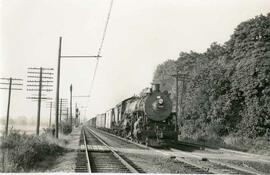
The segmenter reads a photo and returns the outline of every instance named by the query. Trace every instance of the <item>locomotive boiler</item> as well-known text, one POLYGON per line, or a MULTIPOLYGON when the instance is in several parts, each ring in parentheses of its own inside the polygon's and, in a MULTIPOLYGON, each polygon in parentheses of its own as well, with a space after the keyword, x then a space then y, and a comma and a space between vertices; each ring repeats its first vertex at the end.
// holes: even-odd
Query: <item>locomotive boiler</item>
POLYGON ((139 96, 134 96, 130 98, 124 100, 117 105, 113 108, 107 111, 104 115, 106 116, 105 122, 106 123, 102 125, 97 123, 95 127, 102 128, 103 125, 108 130, 113 133, 132 140, 148 145, 158 147, 163 146, 167 146, 170 140, 177 140, 177 133, 175 129, 175 116, 172 112, 172 103, 170 99, 169 93, 167 91, 161 92, 159 84, 153 84, 152 88, 144 90, 139 96))

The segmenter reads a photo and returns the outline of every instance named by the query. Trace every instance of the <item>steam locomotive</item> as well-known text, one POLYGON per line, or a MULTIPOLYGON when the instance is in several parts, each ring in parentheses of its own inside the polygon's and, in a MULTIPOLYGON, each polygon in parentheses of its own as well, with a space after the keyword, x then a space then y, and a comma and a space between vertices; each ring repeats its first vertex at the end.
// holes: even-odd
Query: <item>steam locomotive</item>
POLYGON ((177 140, 177 134, 175 126, 175 113, 172 113, 172 103, 170 99, 168 91, 160 92, 160 84, 153 84, 152 88, 145 89, 139 96, 134 96, 129 98, 122 101, 113 108, 107 111, 106 113, 100 114, 95 117, 90 119, 88 124, 93 127, 104 129, 115 134, 120 136, 124 138, 130 139, 150 146, 157 147, 166 147, 171 140, 177 140))

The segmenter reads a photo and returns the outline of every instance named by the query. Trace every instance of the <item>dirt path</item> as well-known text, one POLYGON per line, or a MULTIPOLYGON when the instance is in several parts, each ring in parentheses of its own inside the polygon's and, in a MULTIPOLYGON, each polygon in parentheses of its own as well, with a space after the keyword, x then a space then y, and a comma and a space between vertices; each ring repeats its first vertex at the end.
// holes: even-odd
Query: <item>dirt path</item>
POLYGON ((75 170, 75 166, 77 154, 77 149, 79 149, 79 142, 81 127, 73 129, 73 130, 71 134, 67 136, 63 135, 59 135, 59 138, 62 138, 66 140, 67 142, 67 144, 63 147, 67 148, 68 151, 61 155, 59 155, 52 157, 47 157, 46 160, 43 161, 39 163, 35 169, 35 172, 74 172, 75 170))

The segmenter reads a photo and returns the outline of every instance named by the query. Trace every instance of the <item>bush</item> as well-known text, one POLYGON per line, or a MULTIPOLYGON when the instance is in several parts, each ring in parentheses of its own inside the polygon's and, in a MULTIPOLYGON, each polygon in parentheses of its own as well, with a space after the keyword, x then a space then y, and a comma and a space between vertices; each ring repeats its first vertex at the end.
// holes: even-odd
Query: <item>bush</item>
POLYGON ((72 132, 72 128, 70 123, 68 122, 62 122, 60 128, 61 126, 61 130, 63 134, 67 134, 66 135, 71 133, 72 132))
POLYGON ((27 171, 31 168, 38 162, 43 160, 48 156, 52 156, 56 155, 65 151, 65 149, 59 145, 61 144, 59 143, 58 143, 49 135, 44 134, 40 136, 28 135, 24 134, 26 133, 21 134, 17 131, 11 130, 9 135, 5 138, 3 138, 3 141, 1 147, 4 148, 8 149, 8 160, 13 166, 14 164, 14 169, 17 171, 27 171))
POLYGON ((26 133, 20 134, 19 130, 10 130, 8 137, 3 137, 1 138, 2 142, 1 144, 1 148, 11 148, 11 149, 16 147, 19 143, 22 143, 27 137, 26 133))

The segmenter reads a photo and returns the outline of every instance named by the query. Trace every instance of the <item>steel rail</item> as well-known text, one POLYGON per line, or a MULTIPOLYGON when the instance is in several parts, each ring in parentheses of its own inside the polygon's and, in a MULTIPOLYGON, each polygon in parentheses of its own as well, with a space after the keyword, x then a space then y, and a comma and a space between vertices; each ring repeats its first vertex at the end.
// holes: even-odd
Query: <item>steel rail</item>
MULTIPOLYGON (((163 152, 164 151, 155 148, 149 147, 149 146, 134 142, 125 138, 120 137, 116 135, 112 134, 102 130, 98 130, 101 132, 102 132, 111 136, 127 142, 133 144, 134 144, 142 148, 143 148, 155 151, 163 154, 168 156, 168 154, 163 152)), ((182 158, 178 156, 176 156, 176 160, 177 160, 184 163, 188 164, 194 167, 198 168, 202 170, 207 171, 207 168, 203 166, 198 165, 185 160, 182 158)), ((209 173, 218 174, 220 173, 216 171, 208 170, 209 173)), ((88 128, 90 129, 89 126, 88 128)))
MULTIPOLYGON (((206 171, 208 170, 209 173, 218 174, 222 173, 218 170, 211 168, 209 168, 205 167, 205 166, 190 162, 191 161, 186 160, 180 156, 176 156, 176 160, 190 165, 206 171)), ((229 168, 233 169, 237 171, 245 172, 245 173, 258 175, 259 173, 260 172, 245 169, 238 166, 235 166, 224 163, 217 160, 207 160, 210 162, 222 165, 229 168)), ((119 139, 127 142, 132 143, 143 148, 147 148, 166 155, 168 153, 164 153, 164 152, 165 151, 154 148, 138 143, 132 141, 107 132, 102 130, 98 130, 101 132, 119 139)), ((203 158, 192 153, 185 153, 190 155, 194 158, 202 160, 201 159, 203 158)), ((170 148, 172 149, 169 149, 173 152, 182 152, 179 150, 170 148)), ((88 128, 90 129, 89 126, 88 128)))
POLYGON ((146 145, 135 142, 128 139, 124 138, 121 137, 110 133, 99 129, 99 131, 106 134, 119 139, 126 142, 137 145, 138 147, 146 149, 150 149, 154 150, 155 149, 146 145))
POLYGON ((86 140, 85 131, 84 129, 83 131, 83 137, 85 149, 85 151, 87 162, 87 166, 88 172, 90 172, 91 174, 92 171, 90 162, 89 157, 88 149, 86 140))
POLYGON ((94 136, 103 144, 112 152, 115 157, 119 159, 124 166, 132 173, 141 173, 139 172, 125 160, 110 146, 103 141, 93 130, 87 127, 87 128, 91 133, 94 136))

